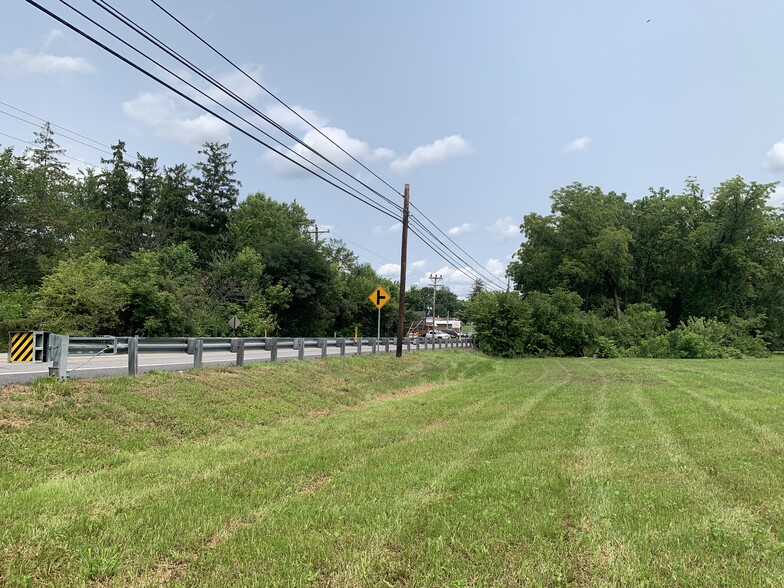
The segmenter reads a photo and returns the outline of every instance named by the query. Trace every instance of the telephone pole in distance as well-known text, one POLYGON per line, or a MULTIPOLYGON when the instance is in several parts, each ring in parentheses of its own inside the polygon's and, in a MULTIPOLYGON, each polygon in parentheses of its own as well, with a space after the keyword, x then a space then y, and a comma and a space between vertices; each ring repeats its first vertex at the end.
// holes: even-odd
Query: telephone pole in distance
POLYGON ((433 283, 433 303, 432 307, 433 317, 433 331, 437 330, 436 329, 436 295, 437 285, 438 281, 443 280, 443 275, 438 275, 432 274, 428 276, 433 283))
POLYGON ((402 221, 401 258, 399 308, 396 348, 396 357, 400 358, 402 355, 402 349, 404 333, 405 311, 406 276, 407 256, 407 243, 409 220, 409 184, 405 184, 404 193, 404 201, 402 221))

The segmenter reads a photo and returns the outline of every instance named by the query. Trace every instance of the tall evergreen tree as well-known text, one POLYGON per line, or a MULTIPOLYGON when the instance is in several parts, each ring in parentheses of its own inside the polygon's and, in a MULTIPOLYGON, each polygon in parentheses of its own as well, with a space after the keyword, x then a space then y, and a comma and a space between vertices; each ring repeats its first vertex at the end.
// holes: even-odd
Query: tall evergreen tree
POLYGON ((160 192, 154 212, 153 222, 156 244, 164 246, 188 243, 195 247, 192 231, 195 223, 194 214, 194 203, 192 199, 193 186, 188 167, 184 164, 178 164, 171 167, 165 167, 161 181, 160 192))
POLYGON ((228 247, 226 232, 230 212, 236 207, 239 193, 240 182, 236 180, 234 168, 237 162, 231 159, 228 151, 229 143, 206 142, 198 152, 205 158, 194 166, 198 174, 193 179, 194 190, 193 194, 195 211, 195 230, 199 238, 194 244, 203 263, 217 253, 225 252, 228 247))

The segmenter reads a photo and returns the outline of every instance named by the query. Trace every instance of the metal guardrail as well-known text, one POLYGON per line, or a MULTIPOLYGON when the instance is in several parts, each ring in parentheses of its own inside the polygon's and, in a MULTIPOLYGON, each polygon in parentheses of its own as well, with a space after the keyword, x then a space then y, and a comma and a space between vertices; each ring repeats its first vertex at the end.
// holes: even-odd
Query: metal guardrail
MULTIPOLYGON (((192 338, 150 338, 105 336, 97 337, 72 337, 50 333, 49 338, 48 358, 52 363, 48 373, 63 378, 67 377, 68 356, 90 356, 86 363, 98 355, 128 355, 128 375, 138 375, 138 358, 140 354, 165 354, 180 353, 193 356, 193 368, 202 367, 203 353, 224 352, 236 354, 235 365, 244 366, 244 351, 261 350, 269 352, 269 361, 278 361, 278 349, 290 349, 298 351, 296 359, 305 359, 305 348, 321 348, 321 357, 326 357, 330 348, 339 348, 341 356, 364 354, 363 349, 369 349, 369 354, 388 353, 396 348, 396 338, 313 338, 220 338, 214 337, 192 338)), ((474 348, 473 339, 434 340, 423 337, 404 337, 403 342, 404 349, 408 351, 424 349, 474 348)))

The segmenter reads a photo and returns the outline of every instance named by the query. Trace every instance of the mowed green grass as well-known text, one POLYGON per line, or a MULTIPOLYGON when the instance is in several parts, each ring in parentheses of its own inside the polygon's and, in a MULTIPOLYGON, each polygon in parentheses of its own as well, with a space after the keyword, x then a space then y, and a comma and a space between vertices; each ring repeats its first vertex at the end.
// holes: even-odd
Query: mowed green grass
POLYGON ((0 388, 0 586, 617 586, 784 586, 784 360, 698 361, 554 359, 494 360, 469 352, 411 353, 400 360, 385 356, 340 359, 68 383, 43 380, 31 387, 0 388))

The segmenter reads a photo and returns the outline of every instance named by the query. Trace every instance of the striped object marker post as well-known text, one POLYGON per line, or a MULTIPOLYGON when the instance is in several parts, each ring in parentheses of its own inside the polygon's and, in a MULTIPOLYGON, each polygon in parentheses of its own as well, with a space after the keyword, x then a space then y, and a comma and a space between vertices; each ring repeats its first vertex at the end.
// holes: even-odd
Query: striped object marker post
POLYGON ((9 362, 33 362, 34 340, 34 332, 15 332, 10 334, 10 345, 9 362))

